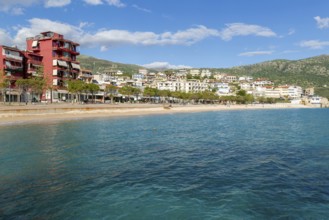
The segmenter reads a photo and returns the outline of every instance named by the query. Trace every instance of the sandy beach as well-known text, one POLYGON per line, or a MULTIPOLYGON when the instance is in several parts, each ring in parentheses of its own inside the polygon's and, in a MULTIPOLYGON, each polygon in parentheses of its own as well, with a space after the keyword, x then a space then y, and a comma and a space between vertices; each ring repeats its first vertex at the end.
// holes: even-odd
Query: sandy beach
POLYGON ((0 105, 0 125, 15 123, 13 124, 22 123, 45 122, 53 120, 76 120, 90 118, 113 117, 136 116, 158 114, 189 113, 197 112, 218 111, 264 109, 278 109, 301 108, 314 108, 310 106, 283 103, 277 104, 261 104, 239 105, 173 105, 170 109, 166 108, 161 104, 82 104, 63 104, 52 104, 22 105, 0 105))

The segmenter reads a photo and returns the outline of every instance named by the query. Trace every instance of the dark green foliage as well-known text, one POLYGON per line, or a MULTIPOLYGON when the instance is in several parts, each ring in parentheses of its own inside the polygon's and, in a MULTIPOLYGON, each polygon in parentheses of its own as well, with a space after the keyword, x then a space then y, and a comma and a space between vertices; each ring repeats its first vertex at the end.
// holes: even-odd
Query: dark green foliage
POLYGON ((272 81, 277 85, 288 84, 292 84, 304 87, 322 87, 329 84, 329 56, 326 55, 319 56, 295 61, 283 60, 276 60, 245 66, 236 67, 229 69, 217 69, 218 71, 228 73, 233 75, 242 76, 246 75, 251 76, 255 79, 258 78, 267 78, 272 81))
POLYGON ((82 55, 81 54, 78 58, 78 62, 79 61, 82 68, 90 70, 95 74, 98 72, 105 72, 110 70, 111 69, 116 70, 120 70, 125 74, 129 75, 130 76, 135 73, 138 73, 138 69, 145 68, 137 65, 128 64, 116 63, 111 61, 99 59, 93 57, 82 55), (113 66, 117 66, 114 69, 113 66))

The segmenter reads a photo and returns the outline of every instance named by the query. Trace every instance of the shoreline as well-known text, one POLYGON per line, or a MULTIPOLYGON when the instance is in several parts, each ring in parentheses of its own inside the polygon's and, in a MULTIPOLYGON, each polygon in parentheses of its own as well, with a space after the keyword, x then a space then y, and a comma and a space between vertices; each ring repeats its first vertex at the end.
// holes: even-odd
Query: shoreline
POLYGON ((244 110, 254 110, 283 109, 304 109, 317 108, 317 107, 285 103, 280 103, 276 104, 260 104, 238 105, 197 105, 173 105, 173 107, 169 109, 165 108, 162 104, 92 104, 85 105, 79 104, 61 104, 39 105, 18 105, 14 106, 0 105, 0 126, 11 124, 16 124, 35 123, 55 121, 64 121, 84 119, 105 118, 153 115, 165 114, 188 113, 221 111, 244 110))

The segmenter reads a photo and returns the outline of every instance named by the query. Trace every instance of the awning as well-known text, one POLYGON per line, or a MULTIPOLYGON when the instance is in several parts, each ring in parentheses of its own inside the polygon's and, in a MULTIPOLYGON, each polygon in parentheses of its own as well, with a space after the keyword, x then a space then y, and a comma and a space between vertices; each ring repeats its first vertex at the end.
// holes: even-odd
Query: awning
POLYGON ((68 66, 66 61, 57 60, 59 66, 65 67, 69 67, 68 66))
POLYGON ((79 64, 71 63, 72 67, 72 68, 77 69, 81 70, 80 69, 80 65, 79 64))
POLYGON ((58 85, 58 79, 53 79, 53 85, 58 85))
POLYGON ((66 90, 57 90, 58 93, 63 94, 68 94, 68 91, 66 90))
POLYGON ((37 47, 38 45, 38 41, 33 41, 32 43, 32 47, 37 47))
POLYGON ((11 63, 8 61, 5 62, 5 63, 7 67, 12 67, 11 63))

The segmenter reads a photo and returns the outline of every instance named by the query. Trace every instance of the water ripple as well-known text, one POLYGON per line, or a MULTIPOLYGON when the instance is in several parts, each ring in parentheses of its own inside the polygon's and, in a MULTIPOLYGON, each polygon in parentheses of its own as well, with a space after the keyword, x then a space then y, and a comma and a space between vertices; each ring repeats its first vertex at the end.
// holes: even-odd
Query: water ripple
POLYGON ((8 126, 0 128, 0 219, 269 219, 325 219, 329 214, 329 155, 328 136, 329 124, 328 109, 312 109, 310 110, 278 110, 218 112, 137 117, 64 122, 53 122, 49 124, 8 126))

